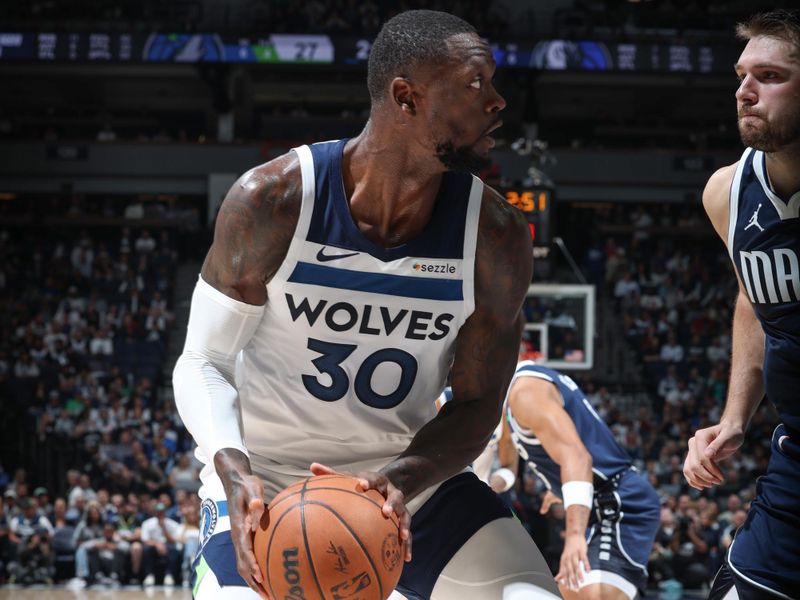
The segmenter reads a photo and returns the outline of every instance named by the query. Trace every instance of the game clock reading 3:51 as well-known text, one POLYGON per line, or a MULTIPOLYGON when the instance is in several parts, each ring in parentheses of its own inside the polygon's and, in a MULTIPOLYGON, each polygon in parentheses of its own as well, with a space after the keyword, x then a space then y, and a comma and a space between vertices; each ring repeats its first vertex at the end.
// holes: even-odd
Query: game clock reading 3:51
POLYGON ((532 189, 516 188, 514 189, 505 189, 503 193, 507 201, 524 213, 529 224, 534 246, 549 246, 551 242, 551 234, 550 230, 552 195, 552 191, 548 189, 532 189))

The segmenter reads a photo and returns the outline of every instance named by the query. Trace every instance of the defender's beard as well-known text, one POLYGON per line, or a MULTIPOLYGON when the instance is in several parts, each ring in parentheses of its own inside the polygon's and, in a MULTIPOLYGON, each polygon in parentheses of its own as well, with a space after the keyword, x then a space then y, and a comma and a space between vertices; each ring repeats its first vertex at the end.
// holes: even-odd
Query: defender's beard
POLYGON ((451 141, 438 143, 436 146, 436 156, 448 170, 453 171, 476 173, 487 168, 491 165, 491 160, 487 157, 481 156, 475 152, 471 146, 463 146, 456 148, 451 141))
POLYGON ((781 123, 775 123, 765 118, 760 118, 757 127, 744 122, 740 116, 738 124, 741 140, 745 146, 766 152, 776 152, 800 140, 800 112, 796 112, 783 119, 781 123))

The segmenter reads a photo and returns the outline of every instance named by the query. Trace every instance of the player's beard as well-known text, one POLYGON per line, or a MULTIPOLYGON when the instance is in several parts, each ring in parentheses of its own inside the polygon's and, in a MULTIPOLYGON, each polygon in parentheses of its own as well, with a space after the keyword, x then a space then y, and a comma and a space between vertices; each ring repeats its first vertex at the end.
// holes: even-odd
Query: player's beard
POLYGON ((740 117, 738 124, 741 139, 744 145, 768 153, 776 152, 790 145, 800 141, 800 112, 796 111, 783 118, 780 123, 774 122, 760 115, 760 127, 744 126, 740 117))
POLYGON ((450 141, 437 143, 436 148, 436 156, 448 170, 452 171, 477 173, 491 166, 491 160, 486 156, 482 156, 475 152, 472 146, 466 145, 457 147, 450 141))

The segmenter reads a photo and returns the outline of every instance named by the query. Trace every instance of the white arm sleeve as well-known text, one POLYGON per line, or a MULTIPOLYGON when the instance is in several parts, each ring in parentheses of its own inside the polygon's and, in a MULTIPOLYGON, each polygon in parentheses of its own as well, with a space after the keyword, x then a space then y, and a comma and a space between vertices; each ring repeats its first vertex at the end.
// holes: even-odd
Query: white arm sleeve
POLYGON ((251 339, 264 313, 264 306, 254 306, 231 298, 211 286, 199 277, 193 293, 185 346, 173 372, 173 384, 177 409, 185 425, 194 438, 209 465, 213 465, 214 454, 222 448, 233 448, 248 454, 243 440, 238 392, 235 386, 234 373, 236 356, 251 339))

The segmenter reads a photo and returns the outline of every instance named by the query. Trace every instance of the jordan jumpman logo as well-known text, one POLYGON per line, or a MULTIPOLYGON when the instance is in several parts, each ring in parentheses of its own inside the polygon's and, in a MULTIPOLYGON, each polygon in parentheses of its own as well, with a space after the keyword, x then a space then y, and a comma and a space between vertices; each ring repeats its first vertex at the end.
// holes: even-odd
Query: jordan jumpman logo
POLYGON ((764 231, 763 227, 758 223, 758 214, 762 205, 763 204, 759 203, 758 207, 757 207, 744 230, 746 230, 755 225, 762 233, 764 231))

